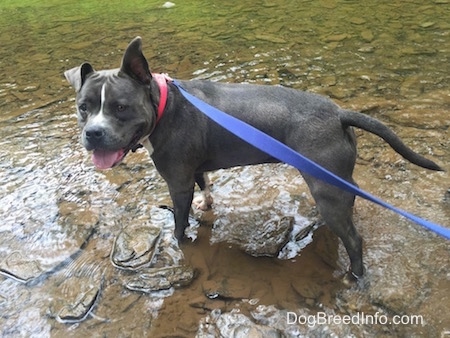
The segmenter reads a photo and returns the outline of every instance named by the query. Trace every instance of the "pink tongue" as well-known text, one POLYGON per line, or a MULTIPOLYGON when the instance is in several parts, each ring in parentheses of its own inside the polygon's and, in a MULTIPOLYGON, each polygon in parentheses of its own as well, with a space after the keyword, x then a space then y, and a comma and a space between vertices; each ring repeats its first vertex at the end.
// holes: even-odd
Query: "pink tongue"
POLYGON ((121 149, 117 151, 101 150, 94 150, 92 157, 92 160, 97 169, 107 169, 112 167, 121 160, 125 152, 121 149))

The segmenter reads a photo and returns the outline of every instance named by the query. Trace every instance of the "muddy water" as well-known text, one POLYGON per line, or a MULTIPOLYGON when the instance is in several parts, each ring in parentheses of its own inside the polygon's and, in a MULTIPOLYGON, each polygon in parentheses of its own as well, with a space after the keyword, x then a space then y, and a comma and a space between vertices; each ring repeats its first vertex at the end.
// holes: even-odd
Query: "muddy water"
MULTIPOLYGON (((344 249, 326 228, 322 227, 305 183, 292 168, 282 165, 260 166, 213 173, 214 210, 194 213, 200 225, 194 232, 196 239, 177 247, 163 231, 156 242, 165 244, 148 250, 147 231, 156 223, 171 228, 171 213, 154 207, 171 203, 165 186, 145 152, 130 154, 124 163, 112 171, 96 172, 88 155, 79 144, 74 108, 74 93, 62 77, 63 71, 89 59, 97 69, 117 67, 127 42, 137 34, 143 37, 145 53, 154 72, 168 72, 172 77, 283 85, 328 95, 344 107, 361 110, 386 122, 415 150, 436 160, 447 170, 450 158, 449 115, 450 2, 444 0, 355 2, 332 0, 317 1, 175 2, 175 7, 162 1, 102 2, 47 1, 43 4, 28 0, 0 4, 0 131, 0 190, 2 222, 0 226, 0 324, 2 336, 126 336, 241 337, 252 333, 261 336, 445 336, 450 330, 450 243, 385 210, 359 199, 356 204, 355 222, 365 241, 364 253, 367 275, 362 285, 347 285, 342 281, 348 262, 344 249), (236 236, 233 226, 263 228, 284 218, 291 217, 295 231, 316 224, 312 243, 290 240, 280 257, 252 257, 229 239, 236 236), (330 323, 313 325, 287 322, 288 310, 303 319, 321 313, 338 316, 376 313, 391 322, 395 315, 420 315, 424 322, 395 325, 391 323, 330 323), (130 252, 127 246, 115 259, 110 255, 119 235, 131 227, 144 230, 141 242, 134 237, 128 242, 133 251, 153 259, 136 273, 112 265, 130 252), (140 291, 130 290, 130 279, 138 276, 147 283, 140 291), (193 281, 186 277, 181 266, 195 270, 193 281)), ((358 131, 359 154, 355 177, 361 187, 400 207, 444 225, 450 226, 450 179, 447 173, 432 173, 405 162, 376 137, 358 131)))

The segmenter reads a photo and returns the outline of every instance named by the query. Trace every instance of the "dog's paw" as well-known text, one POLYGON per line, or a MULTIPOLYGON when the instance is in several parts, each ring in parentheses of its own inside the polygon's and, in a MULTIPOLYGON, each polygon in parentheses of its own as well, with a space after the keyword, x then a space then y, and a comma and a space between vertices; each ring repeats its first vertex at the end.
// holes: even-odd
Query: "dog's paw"
POLYGON ((213 200, 211 196, 211 195, 203 193, 202 194, 198 196, 193 199, 193 205, 197 210, 206 211, 210 209, 212 204, 213 204, 213 200))

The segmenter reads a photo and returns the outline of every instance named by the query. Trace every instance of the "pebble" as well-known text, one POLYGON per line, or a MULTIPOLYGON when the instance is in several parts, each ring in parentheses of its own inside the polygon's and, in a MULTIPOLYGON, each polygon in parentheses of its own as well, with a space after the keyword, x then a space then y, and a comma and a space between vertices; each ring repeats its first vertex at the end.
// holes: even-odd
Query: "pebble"
POLYGON ((288 42, 286 40, 273 35, 265 34, 257 34, 259 35, 255 35, 255 37, 256 39, 270 42, 275 43, 284 43, 288 42))
POLYGON ((160 7, 167 9, 175 7, 175 3, 171 2, 166 2, 160 7))
POLYGON ((33 85, 29 85, 21 89, 19 89, 19 91, 24 92, 33 92, 39 89, 40 87, 40 85, 38 84, 31 84, 33 85))
POLYGON ((361 31, 361 36, 364 41, 367 42, 372 42, 374 38, 374 36, 371 30, 366 30, 362 32, 361 31))
POLYGON ((369 46, 364 46, 358 49, 359 52, 366 53, 373 53, 375 49, 373 46, 367 45, 369 46))
POLYGON ((320 79, 321 86, 332 86, 336 85, 337 81, 335 76, 325 76, 320 79))
POLYGON ((356 18, 351 18, 350 21, 352 24, 361 25, 366 23, 366 20, 358 17, 354 17, 356 18))
POLYGON ((420 27, 424 28, 428 28, 434 26, 435 24, 435 22, 423 22, 425 23, 421 23, 420 26, 420 27))
POLYGON ((344 40, 349 37, 348 36, 347 34, 336 34, 334 35, 327 36, 324 40, 326 41, 324 42, 339 42, 344 40))
POLYGON ((246 299, 250 298, 251 293, 251 289, 250 285, 246 284, 245 281, 234 278, 226 278, 222 280, 207 280, 202 283, 202 288, 205 295, 207 297, 210 299, 246 299))

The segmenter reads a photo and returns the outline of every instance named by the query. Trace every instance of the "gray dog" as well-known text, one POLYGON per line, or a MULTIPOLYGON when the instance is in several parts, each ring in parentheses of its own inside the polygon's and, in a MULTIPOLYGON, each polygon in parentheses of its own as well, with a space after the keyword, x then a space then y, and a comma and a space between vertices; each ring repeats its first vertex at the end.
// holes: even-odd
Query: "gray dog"
MULTIPOLYGON (((125 50, 120 69, 95 71, 89 62, 65 72, 65 76, 77 92, 76 102, 78 119, 81 130, 81 142, 88 151, 93 151, 93 163, 100 169, 110 168, 118 164, 130 150, 134 150, 142 144, 147 148, 158 171, 167 183, 174 206, 176 239, 183 239, 192 202, 195 183, 199 185, 204 194, 205 200, 199 204, 202 209, 211 204, 206 173, 220 168, 278 162, 278 160, 251 146, 212 121, 188 102, 170 81, 151 74, 147 61, 142 53, 141 37, 136 37, 125 50)), ((366 115, 342 109, 328 99, 318 95, 278 86, 267 86, 218 83, 207 81, 180 81, 181 85, 189 92, 213 106, 250 124, 268 134, 346 180, 355 184, 352 175, 356 158, 356 141, 352 126, 364 129, 381 137, 396 151, 410 162, 430 170, 442 170, 439 166, 411 150, 388 128, 380 122, 366 115)), ((303 174, 323 219, 343 242, 351 261, 350 272, 356 277, 363 276, 362 241, 352 222, 352 212, 355 196, 308 175, 303 174)))

